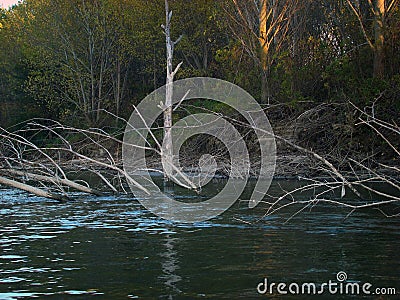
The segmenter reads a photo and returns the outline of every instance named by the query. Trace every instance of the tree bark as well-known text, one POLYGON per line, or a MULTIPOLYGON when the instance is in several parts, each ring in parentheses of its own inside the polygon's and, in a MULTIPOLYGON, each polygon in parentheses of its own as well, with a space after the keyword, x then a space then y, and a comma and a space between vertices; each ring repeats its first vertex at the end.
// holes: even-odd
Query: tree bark
POLYGON ((164 27, 166 39, 166 56, 167 60, 166 81, 166 95, 164 109, 164 134, 162 154, 165 163, 164 166, 164 178, 166 182, 173 174, 173 169, 172 165, 173 159, 172 128, 172 109, 173 89, 173 85, 174 77, 182 63, 179 64, 174 71, 173 66, 173 61, 174 49, 175 45, 179 42, 182 36, 176 41, 172 40, 170 31, 171 25, 172 11, 169 11, 169 6, 167 0, 165 0, 166 23, 164 27))
POLYGON ((92 194, 98 196, 102 196, 103 194, 101 192, 86 186, 77 183, 71 180, 64 178, 46 176, 37 174, 29 173, 17 170, 3 170, 8 174, 9 174, 17 176, 25 176, 29 178, 31 178, 40 182, 44 182, 60 184, 71 187, 72 188, 79 191, 86 193, 92 194))
POLYGON ((385 13, 386 15, 385 4, 385 0, 376 0, 376 6, 374 12, 375 15, 374 20, 375 24, 374 25, 374 33, 375 37, 374 50, 373 76, 373 77, 378 78, 383 78, 385 73, 384 56, 384 32, 383 32, 385 13))
POLYGON ((172 114, 173 80, 173 56, 174 46, 170 36, 170 28, 171 14, 169 11, 168 2, 169 1, 165 0, 166 22, 165 30, 166 40, 167 61, 166 88, 166 95, 164 113, 164 127, 163 154, 167 162, 168 163, 164 166, 165 170, 164 176, 165 180, 168 180, 168 174, 172 174, 172 168, 169 162, 173 163, 172 162, 173 149, 172 140, 171 127, 172 129, 172 114))
POLYGON ((48 192, 32 186, 19 182, 0 176, 0 184, 22 190, 30 193, 40 197, 43 197, 56 200, 60 202, 65 202, 68 198, 65 196, 48 192))
POLYGON ((259 19, 260 23, 259 30, 260 52, 261 69, 261 99, 262 103, 269 103, 269 94, 268 81, 267 83, 268 77, 268 54, 269 48, 268 50, 267 19, 268 9, 267 4, 267 0, 261 0, 260 14, 259 19))

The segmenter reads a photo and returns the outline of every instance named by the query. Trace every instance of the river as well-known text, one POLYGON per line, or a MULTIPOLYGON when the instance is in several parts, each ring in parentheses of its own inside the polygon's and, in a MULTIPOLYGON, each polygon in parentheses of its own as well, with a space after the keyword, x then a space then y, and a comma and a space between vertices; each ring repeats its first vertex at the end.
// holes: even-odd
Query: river
MULTIPOLYGON (((298 283, 310 282, 318 284, 334 280, 339 272, 346 272, 348 282, 362 283, 369 282, 374 287, 393 287, 400 291, 400 218, 387 218, 375 210, 358 211, 346 217, 349 211, 343 208, 321 204, 306 210, 286 222, 293 211, 288 211, 260 219, 266 209, 261 207, 251 210, 238 201, 224 214, 211 220, 195 224, 172 224, 155 216, 140 205, 137 201, 126 196, 114 197, 109 196, 97 197, 75 194, 75 201, 61 204, 28 195, 22 192, 10 189, 1 189, 0 197, 0 299, 22 299, 36 297, 47 299, 293 299, 311 299, 305 295, 281 295, 275 290, 273 294, 260 295, 256 287, 267 278, 269 282, 298 283)), ((325 292, 314 299, 348 299, 348 295, 330 295, 325 292)), ((367 299, 399 299, 399 294, 380 298, 376 294, 367 299)), ((277 187, 280 181, 274 181, 273 186, 277 187)))

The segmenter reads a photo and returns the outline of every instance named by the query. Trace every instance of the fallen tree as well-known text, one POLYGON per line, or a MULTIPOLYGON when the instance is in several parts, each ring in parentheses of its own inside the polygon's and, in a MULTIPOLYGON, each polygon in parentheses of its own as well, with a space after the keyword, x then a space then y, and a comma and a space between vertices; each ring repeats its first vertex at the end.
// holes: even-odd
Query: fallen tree
MULTIPOLYGON (((128 183, 137 184, 133 178, 123 170, 120 154, 123 142, 118 138, 120 132, 111 134, 99 129, 80 129, 64 125, 54 121, 41 119, 29 121, 14 133, 0 127, 0 184, 25 191, 43 197, 63 201, 67 200, 70 190, 97 196, 109 193, 129 193, 128 183), (80 172, 87 172, 99 178, 101 184, 100 189, 81 179, 71 179, 71 171, 80 172), (52 136, 47 145, 34 139, 38 134, 52 136), (58 144, 53 143, 56 137, 58 144)), ((266 195, 263 202, 266 207, 265 217, 277 213, 289 207, 299 205, 301 208, 296 214, 319 203, 327 203, 348 208, 351 213, 360 209, 372 208, 379 209, 385 216, 400 216, 398 211, 387 212, 383 209, 388 205, 400 203, 400 168, 395 164, 385 164, 372 156, 365 159, 358 159, 349 155, 342 157, 320 153, 296 142, 296 139, 275 135, 276 140, 290 148, 302 158, 299 163, 299 169, 305 167, 314 169, 316 176, 297 176, 304 184, 297 188, 290 190, 282 189, 280 195, 274 194, 266 195), (351 194, 359 200, 350 203, 345 196, 351 194), (378 187, 370 183, 382 183, 384 187, 378 187), (309 158, 306 165, 303 158, 309 158)), ((371 132, 391 149, 396 156, 393 161, 399 161, 400 157, 398 142, 400 135, 400 127, 394 122, 388 122, 377 118, 376 114, 371 114, 351 104, 358 116, 355 126, 369 128, 371 132)), ((256 130, 238 118, 226 117, 230 122, 249 130, 256 130)), ((157 141, 154 147, 148 146, 147 150, 152 151, 158 156, 161 152, 161 142, 157 141)), ((152 169, 163 174, 160 160, 152 169)), ((229 169, 225 161, 219 165, 220 169, 229 169)), ((216 157, 223 158, 224 152, 218 152, 216 157)), ((189 157, 186 161, 191 165, 194 161, 189 157)), ((138 185, 139 189, 146 191, 145 187, 138 185)), ((187 170, 183 164, 183 171, 187 170)), ((183 184, 190 188, 190 184, 183 184)), ((181 162, 186 160, 183 156, 181 162)))
POLYGON ((31 173, 17 170, 9 169, 5 169, 1 171, 14 176, 18 176, 25 177, 31 180, 39 182, 45 182, 54 184, 67 186, 84 193, 92 194, 97 196, 101 196, 104 194, 97 190, 73 181, 67 178, 61 178, 57 176, 53 176, 53 177, 36 174, 31 173))
POLYGON ((49 192, 30 185, 0 176, 0 184, 1 184, 18 189, 22 190, 40 197, 42 197, 56 200, 60 202, 63 202, 69 199, 68 198, 67 196, 49 192))

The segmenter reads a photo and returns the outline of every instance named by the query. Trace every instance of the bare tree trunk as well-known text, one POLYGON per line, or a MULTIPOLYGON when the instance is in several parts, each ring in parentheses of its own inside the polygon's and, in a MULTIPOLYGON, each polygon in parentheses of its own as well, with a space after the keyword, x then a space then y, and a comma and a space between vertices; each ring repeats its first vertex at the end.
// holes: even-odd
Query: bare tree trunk
POLYGON ((347 0, 347 3, 359 21, 360 27, 364 36, 374 55, 373 68, 373 77, 378 78, 383 78, 385 74, 384 49, 385 40, 384 35, 384 30, 391 13, 398 5, 399 0, 392 0, 388 1, 382 0, 370 0, 368 1, 370 8, 374 15, 374 34, 373 39, 368 33, 366 26, 364 25, 365 21, 362 13, 359 6, 353 4, 352 0, 347 0))
POLYGON ((39 182, 46 182, 60 184, 71 187, 72 188, 79 191, 86 193, 92 194, 98 196, 102 196, 103 194, 101 192, 86 186, 80 184, 66 178, 60 178, 55 176, 53 177, 36 174, 15 170, 10 169, 8 170, 3 170, 8 174, 19 176, 25 176, 39 182))
POLYGON ((261 0, 260 14, 259 18, 260 22, 259 34, 260 46, 260 57, 262 70, 261 77, 261 99, 262 103, 269 103, 268 79, 268 54, 269 48, 268 50, 267 19, 267 12, 268 14, 267 0, 261 0))
POLYGON ((270 104, 270 97, 269 78, 269 73, 268 68, 266 69, 263 68, 261 74, 261 102, 264 104, 270 104))
POLYGON ((154 90, 158 89, 157 88, 157 79, 156 62, 156 50, 154 45, 153 58, 153 80, 154 90))
POLYGON ((121 92, 121 65, 119 55, 119 53, 118 52, 116 71, 116 77, 115 90, 114 92, 115 96, 116 112, 116 116, 115 120, 116 124, 116 128, 118 128, 119 118, 120 112, 121 92))
POLYGON ((164 110, 164 136, 162 154, 164 159, 166 163, 164 166, 164 178, 167 182, 169 177, 172 175, 173 169, 172 164, 173 152, 172 135, 171 131, 172 125, 172 110, 173 88, 173 83, 174 77, 182 63, 180 63, 174 71, 173 66, 173 61, 174 49, 175 45, 179 42, 182 37, 183 36, 179 37, 177 41, 172 41, 170 29, 171 25, 172 11, 169 10, 168 0, 165 0, 166 23, 163 27, 165 31, 166 41, 167 63, 166 86, 166 96, 164 110))
POLYGON ((385 73, 384 58, 384 48, 383 50, 384 42, 384 35, 383 31, 385 14, 386 13, 385 8, 385 0, 376 0, 376 6, 374 12, 375 16, 374 20, 375 24, 374 23, 375 28, 374 34, 375 36, 374 55, 373 76, 377 78, 383 78, 385 73))
MULTIPOLYGON (((300 6, 299 1, 295 0, 287 0, 280 2, 273 0, 261 0, 259 4, 261 6, 257 9, 258 13, 259 26, 258 39, 260 48, 259 53, 262 74, 261 95, 261 101, 268 104, 270 103, 271 93, 271 70, 274 63, 280 50, 284 45, 289 35, 289 30, 294 14, 300 6)), ((245 26, 249 26, 246 17, 237 0, 233 0, 238 10, 242 22, 245 26)), ((250 28, 250 32, 252 32, 253 28, 250 28)))
POLYGON ((38 196, 56 200, 62 202, 68 199, 67 198, 67 197, 58 194, 54 194, 40 189, 23 183, 19 182, 0 176, 0 184, 22 190, 38 196))

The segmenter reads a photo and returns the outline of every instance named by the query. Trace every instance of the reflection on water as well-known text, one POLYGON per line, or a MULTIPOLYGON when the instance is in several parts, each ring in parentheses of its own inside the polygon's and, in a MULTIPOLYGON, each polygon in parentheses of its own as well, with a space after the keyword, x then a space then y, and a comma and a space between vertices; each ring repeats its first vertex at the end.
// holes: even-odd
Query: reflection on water
POLYGON ((177 256, 177 252, 174 248, 174 246, 179 240, 179 238, 173 238, 170 233, 165 236, 165 243, 163 244, 165 247, 165 251, 159 254, 162 258, 161 266, 163 274, 160 277, 167 289, 172 292, 168 298, 173 300, 172 294, 178 294, 181 292, 177 286, 177 283, 183 279, 175 273, 179 268, 179 261, 177 256))
POLYGON ((297 216, 288 223, 284 222, 292 212, 284 213, 255 222, 262 216, 265 208, 261 207, 248 211, 246 203, 238 202, 225 214, 212 220, 195 224, 176 224, 157 218, 131 199, 127 198, 76 196, 76 201, 63 204, 54 203, 13 190, 0 190, 0 299, 21 299, 35 296, 53 299, 85 299, 92 297, 103 299, 198 299, 248 299, 259 298, 255 287, 265 276, 276 282, 322 282, 335 279, 337 271, 346 271, 350 280, 370 282, 376 286, 396 287, 400 291, 399 219, 393 218, 384 218, 375 210, 358 212, 346 218, 348 211, 330 206, 320 205, 297 216), (242 223, 238 219, 244 220, 253 224, 242 223))

